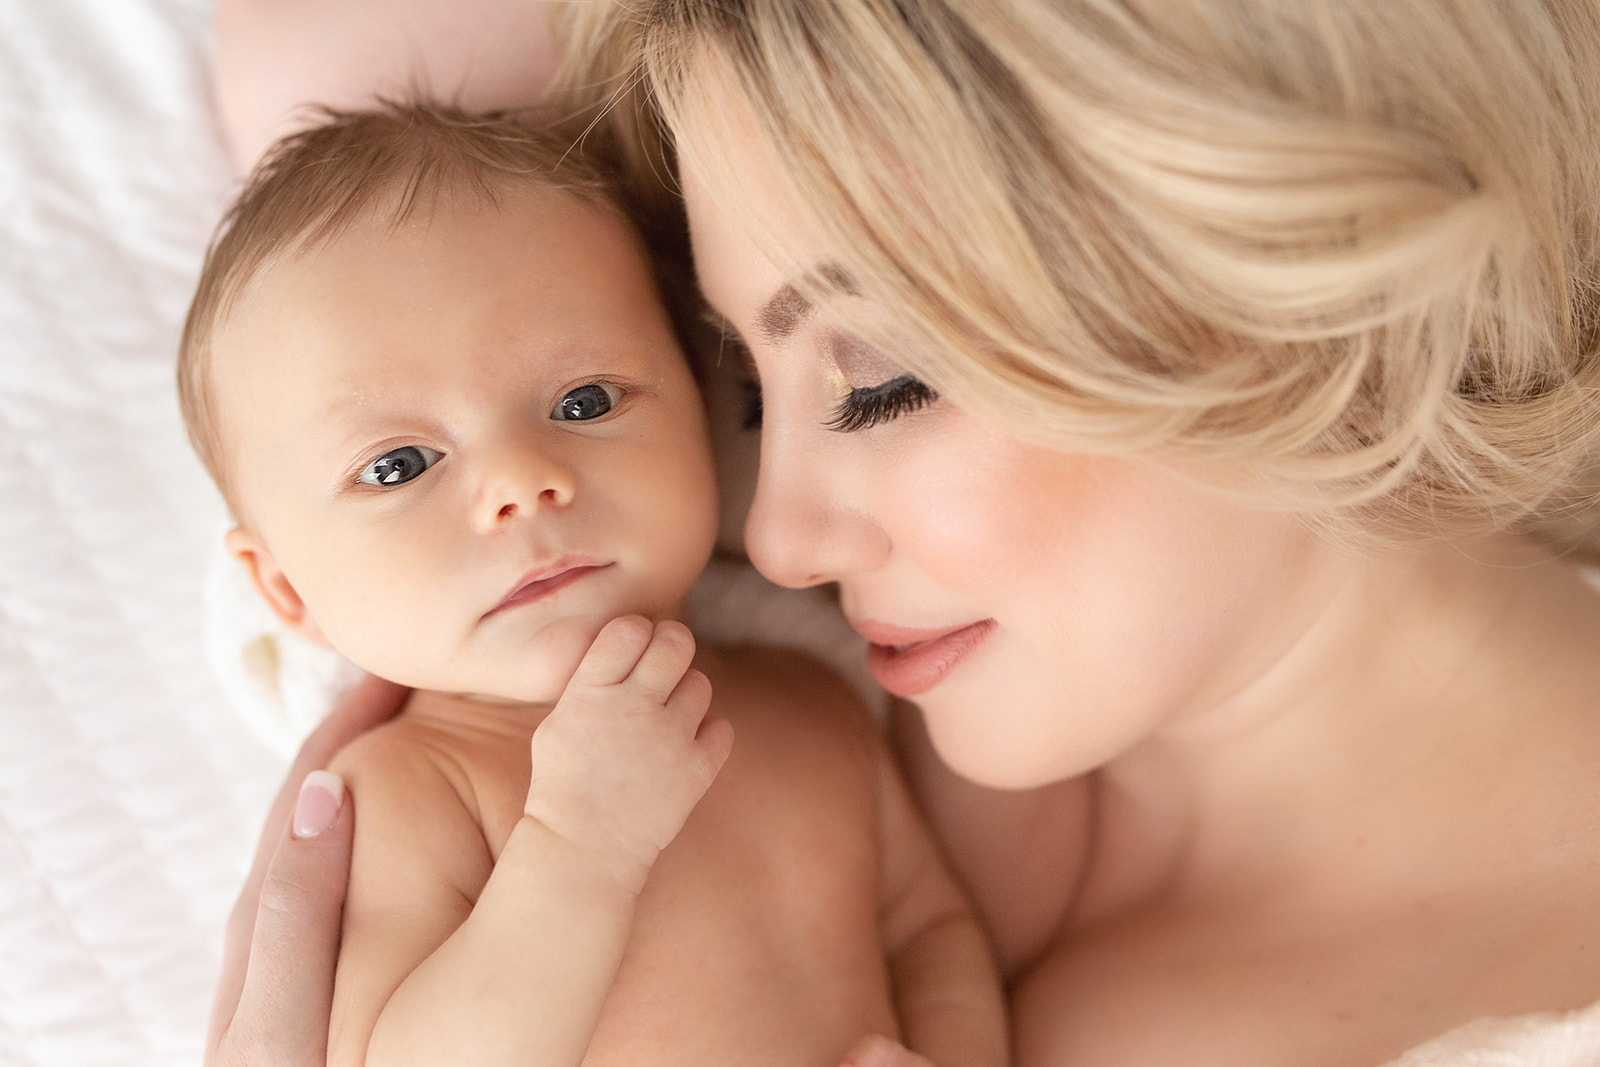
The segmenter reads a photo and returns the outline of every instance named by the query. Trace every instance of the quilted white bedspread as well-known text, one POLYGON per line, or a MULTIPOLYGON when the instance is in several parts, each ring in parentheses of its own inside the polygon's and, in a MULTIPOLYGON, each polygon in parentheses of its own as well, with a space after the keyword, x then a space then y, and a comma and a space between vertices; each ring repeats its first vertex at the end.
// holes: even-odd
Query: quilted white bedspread
POLYGON ((222 510, 181 432, 172 386, 173 351, 192 280, 230 181, 207 98, 210 0, 0 0, 0 443, 0 1064, 198 1064, 222 925, 280 764, 228 709, 203 662, 200 606, 203 564, 222 510))

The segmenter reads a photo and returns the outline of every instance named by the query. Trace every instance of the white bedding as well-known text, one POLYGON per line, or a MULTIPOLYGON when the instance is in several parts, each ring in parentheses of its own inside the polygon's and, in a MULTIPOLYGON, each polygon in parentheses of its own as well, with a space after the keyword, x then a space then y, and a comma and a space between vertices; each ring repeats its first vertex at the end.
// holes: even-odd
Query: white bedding
POLYGON ((226 706, 203 660, 200 610, 203 563, 221 508, 182 435, 170 378, 176 337, 199 258, 230 182, 207 99, 210 0, 0 0, 0 211, 5 221, 0 283, 0 1064, 197 1064, 222 925, 280 763, 226 706))

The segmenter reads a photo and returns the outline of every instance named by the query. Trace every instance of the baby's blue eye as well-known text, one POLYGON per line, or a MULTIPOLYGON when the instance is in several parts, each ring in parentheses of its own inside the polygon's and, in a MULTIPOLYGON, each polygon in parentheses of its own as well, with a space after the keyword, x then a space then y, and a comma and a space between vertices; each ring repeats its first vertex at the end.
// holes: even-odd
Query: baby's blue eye
POLYGON ((608 413, 621 395, 621 391, 617 386, 606 383, 591 383, 573 389, 561 398, 550 416, 555 421, 586 421, 595 419, 608 413))
POLYGON ((442 453, 423 446, 403 446, 385 454, 366 467, 358 476, 358 482, 371 485, 388 487, 403 484, 416 478, 443 457, 442 453))

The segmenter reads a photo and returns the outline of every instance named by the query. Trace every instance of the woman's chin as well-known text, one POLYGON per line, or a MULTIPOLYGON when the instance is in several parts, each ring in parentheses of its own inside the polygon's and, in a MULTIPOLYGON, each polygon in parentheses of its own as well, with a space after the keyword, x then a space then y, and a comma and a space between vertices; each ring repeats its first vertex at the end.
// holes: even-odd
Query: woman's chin
POLYGON ((938 698, 931 694, 916 702, 922 709, 932 746, 942 762, 953 772, 974 784, 994 789, 1019 790, 1047 784, 1059 778, 1044 765, 1039 746, 1015 743, 990 721, 970 709, 953 711, 956 722, 946 721, 940 713, 938 698))
POLYGON ((976 678, 972 688, 945 685, 913 701, 920 708, 932 747, 946 767, 974 784, 994 789, 1023 790, 1048 785, 1084 774, 1116 755, 1116 739, 1081 729, 1062 735, 1062 708, 1058 702, 1031 700, 1023 693, 1008 699, 993 693, 985 700, 985 686, 976 678))

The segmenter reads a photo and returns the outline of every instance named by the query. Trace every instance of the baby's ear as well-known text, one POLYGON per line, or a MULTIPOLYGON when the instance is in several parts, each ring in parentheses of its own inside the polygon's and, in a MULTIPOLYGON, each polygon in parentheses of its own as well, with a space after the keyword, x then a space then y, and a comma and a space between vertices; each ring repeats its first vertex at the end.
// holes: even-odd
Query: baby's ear
POLYGON ((276 615, 291 629, 314 642, 327 647, 331 645, 271 552, 254 533, 242 526, 235 526, 225 534, 225 548, 246 570, 257 590, 276 615))

